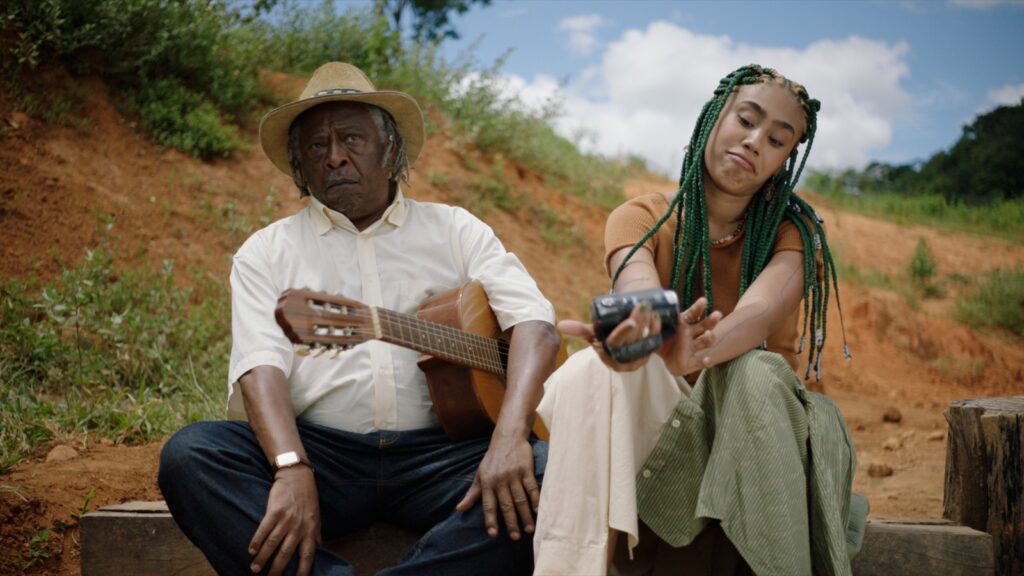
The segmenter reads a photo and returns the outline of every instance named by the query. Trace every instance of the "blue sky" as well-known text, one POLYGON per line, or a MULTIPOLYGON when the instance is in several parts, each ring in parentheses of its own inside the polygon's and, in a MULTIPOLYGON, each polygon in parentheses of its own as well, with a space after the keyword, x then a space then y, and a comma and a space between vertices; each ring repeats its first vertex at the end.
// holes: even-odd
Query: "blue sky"
POLYGON ((645 157, 653 167, 674 174, 698 111, 720 77, 739 65, 753 61, 773 67, 806 85, 812 96, 822 100, 821 125, 810 164, 820 167, 861 167, 869 161, 908 162, 924 158, 955 143, 965 122, 1000 103, 1018 102, 1024 93, 1024 0, 967 2, 957 0, 857 1, 723 1, 717 2, 525 0, 515 2, 496 0, 489 6, 475 8, 454 20, 462 39, 447 42, 443 52, 452 59, 472 48, 474 60, 484 66, 511 51, 501 70, 507 77, 509 91, 530 103, 554 96, 564 103, 565 112, 556 125, 564 135, 577 137, 586 148, 609 155, 633 153, 645 157))

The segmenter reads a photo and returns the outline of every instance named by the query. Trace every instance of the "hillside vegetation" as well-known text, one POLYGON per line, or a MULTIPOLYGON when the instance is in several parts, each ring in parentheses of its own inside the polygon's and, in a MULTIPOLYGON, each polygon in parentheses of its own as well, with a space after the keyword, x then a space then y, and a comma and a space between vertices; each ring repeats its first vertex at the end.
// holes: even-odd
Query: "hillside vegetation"
POLYGON ((1014 106, 1002 106, 980 115, 963 128, 962 135, 948 151, 940 151, 920 163, 895 165, 873 161, 864 170, 820 171, 808 175, 807 186, 841 207, 901 222, 918 223, 945 229, 968 231, 1024 242, 1024 139, 1024 100, 1014 106))

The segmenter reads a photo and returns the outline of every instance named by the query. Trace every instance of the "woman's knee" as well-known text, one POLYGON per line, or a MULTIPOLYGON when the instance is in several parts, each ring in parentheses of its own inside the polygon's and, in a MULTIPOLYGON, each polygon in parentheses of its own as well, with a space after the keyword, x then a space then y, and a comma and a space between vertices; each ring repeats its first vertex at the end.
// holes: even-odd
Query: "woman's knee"
POLYGON ((782 356, 776 353, 759 350, 752 350, 723 365, 713 368, 716 373, 709 375, 709 382, 712 386, 721 387, 720 393, 724 396, 742 400, 743 402, 758 406, 786 397, 792 396, 800 386, 799 380, 789 365, 782 356))

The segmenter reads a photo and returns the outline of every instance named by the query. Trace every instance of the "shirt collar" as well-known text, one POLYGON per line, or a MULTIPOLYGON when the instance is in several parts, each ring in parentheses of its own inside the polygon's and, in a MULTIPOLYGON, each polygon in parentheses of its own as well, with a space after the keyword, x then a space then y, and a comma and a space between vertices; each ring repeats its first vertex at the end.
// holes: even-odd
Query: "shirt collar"
POLYGON ((310 210, 316 232, 320 235, 324 235, 334 227, 357 234, 364 233, 373 233, 384 221, 398 228, 406 221, 407 205, 400 185, 393 200, 380 219, 365 230, 360 232, 345 215, 329 208, 314 197, 310 195, 310 210))

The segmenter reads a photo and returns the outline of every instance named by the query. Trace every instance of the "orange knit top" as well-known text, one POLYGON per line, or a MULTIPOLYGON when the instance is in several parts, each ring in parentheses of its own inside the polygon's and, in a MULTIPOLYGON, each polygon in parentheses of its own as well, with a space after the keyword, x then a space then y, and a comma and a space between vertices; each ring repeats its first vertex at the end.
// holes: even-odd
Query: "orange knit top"
MULTIPOLYGON (((605 228, 605 268, 614 253, 623 248, 631 247, 647 233, 668 208, 670 200, 661 192, 634 198, 621 205, 610 214, 605 228)), ((731 313, 738 302, 740 274, 744 234, 741 230, 733 239, 710 247, 712 278, 713 307, 724 315, 731 313)), ((667 288, 670 284, 673 265, 673 240, 678 222, 675 213, 644 245, 653 254, 661 285, 667 288)), ((767 349, 782 355, 794 370, 798 371, 798 350, 800 330, 800 307, 796 308, 787 320, 767 340, 767 349)), ((803 244, 798 230, 792 222, 784 219, 779 226, 772 253, 789 250, 803 252, 803 244)), ((704 296, 702 268, 698 267, 696 297, 704 296)))

